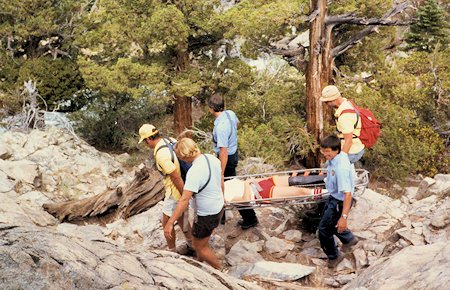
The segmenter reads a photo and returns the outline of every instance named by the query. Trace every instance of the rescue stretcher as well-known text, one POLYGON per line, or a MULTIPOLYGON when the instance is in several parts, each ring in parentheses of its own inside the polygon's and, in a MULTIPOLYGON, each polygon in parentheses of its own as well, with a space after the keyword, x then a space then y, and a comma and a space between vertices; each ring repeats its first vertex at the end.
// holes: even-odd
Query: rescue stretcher
MULTIPOLYGON (((329 192, 321 192, 321 193, 303 196, 275 198, 270 198, 254 199, 247 201, 243 201, 225 202, 225 209, 246 209, 262 207, 268 207, 294 205, 301 205, 319 203, 325 201, 329 196, 329 192)), ((298 176, 304 175, 305 172, 309 172, 310 175, 317 175, 321 172, 326 175, 326 168, 314 168, 312 169, 285 171, 238 176, 228 177, 224 179, 227 180, 236 178, 242 180, 260 178, 265 178, 277 175, 291 175, 296 172, 298 176)), ((369 183, 369 171, 362 169, 355 169, 357 177, 355 181, 354 199, 363 194, 369 183)), ((309 184, 308 183, 296 185, 294 185, 306 188, 320 188, 325 189, 325 182, 309 184)))

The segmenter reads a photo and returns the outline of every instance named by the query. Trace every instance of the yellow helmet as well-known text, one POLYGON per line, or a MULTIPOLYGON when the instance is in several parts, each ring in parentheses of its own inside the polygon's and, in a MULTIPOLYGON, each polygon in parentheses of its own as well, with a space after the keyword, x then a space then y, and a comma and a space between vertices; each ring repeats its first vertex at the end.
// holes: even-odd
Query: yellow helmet
POLYGON ((155 126, 154 126, 150 124, 143 124, 139 130, 140 139, 138 143, 138 144, 142 142, 145 139, 154 135, 158 133, 158 131, 155 126))

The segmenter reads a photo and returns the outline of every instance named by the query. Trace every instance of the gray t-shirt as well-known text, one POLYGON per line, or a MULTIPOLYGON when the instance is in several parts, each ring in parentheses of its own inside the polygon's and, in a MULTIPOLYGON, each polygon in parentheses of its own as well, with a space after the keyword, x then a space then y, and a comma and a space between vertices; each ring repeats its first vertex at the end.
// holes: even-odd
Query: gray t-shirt
POLYGON ((222 209, 224 205, 224 199, 221 187, 221 176, 222 176, 220 160, 211 154, 203 154, 193 161, 192 165, 187 174, 184 190, 194 192, 195 199, 197 210, 197 215, 201 216, 214 215, 219 213, 222 209), (209 173, 207 162, 205 156, 208 158, 211 169, 211 177, 207 186, 199 193, 198 192, 206 183, 208 179, 209 173))

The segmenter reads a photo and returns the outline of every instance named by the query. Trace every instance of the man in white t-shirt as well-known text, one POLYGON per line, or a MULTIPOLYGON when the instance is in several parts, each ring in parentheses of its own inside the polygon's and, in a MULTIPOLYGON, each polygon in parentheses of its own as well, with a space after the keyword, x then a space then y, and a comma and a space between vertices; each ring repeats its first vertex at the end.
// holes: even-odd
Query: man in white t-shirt
POLYGON ((201 154, 200 150, 195 142, 191 139, 187 138, 183 138, 176 144, 174 148, 178 158, 192 164, 187 174, 183 192, 172 215, 164 228, 164 233, 166 238, 170 238, 173 233, 174 222, 180 217, 187 208, 191 197, 195 198, 196 217, 192 228, 193 246, 196 252, 199 261, 204 261, 217 269, 221 268, 220 262, 209 246, 209 239, 214 229, 218 226, 223 214, 224 198, 222 190, 224 182, 220 160, 214 156, 209 154, 201 154))

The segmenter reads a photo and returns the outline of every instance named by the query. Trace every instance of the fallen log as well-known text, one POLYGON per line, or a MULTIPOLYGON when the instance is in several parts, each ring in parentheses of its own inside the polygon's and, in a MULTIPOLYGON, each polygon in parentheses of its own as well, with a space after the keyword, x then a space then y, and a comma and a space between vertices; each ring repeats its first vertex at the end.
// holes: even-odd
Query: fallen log
POLYGON ((43 204, 43 208, 48 212, 54 216, 61 222, 66 221, 75 222, 79 221, 88 222, 108 221, 120 218, 127 218, 142 212, 152 207, 164 198, 164 187, 161 175, 146 167, 142 167, 135 172, 134 179, 125 188, 117 187, 116 189, 105 192, 92 197, 79 200, 48 204, 43 204))

